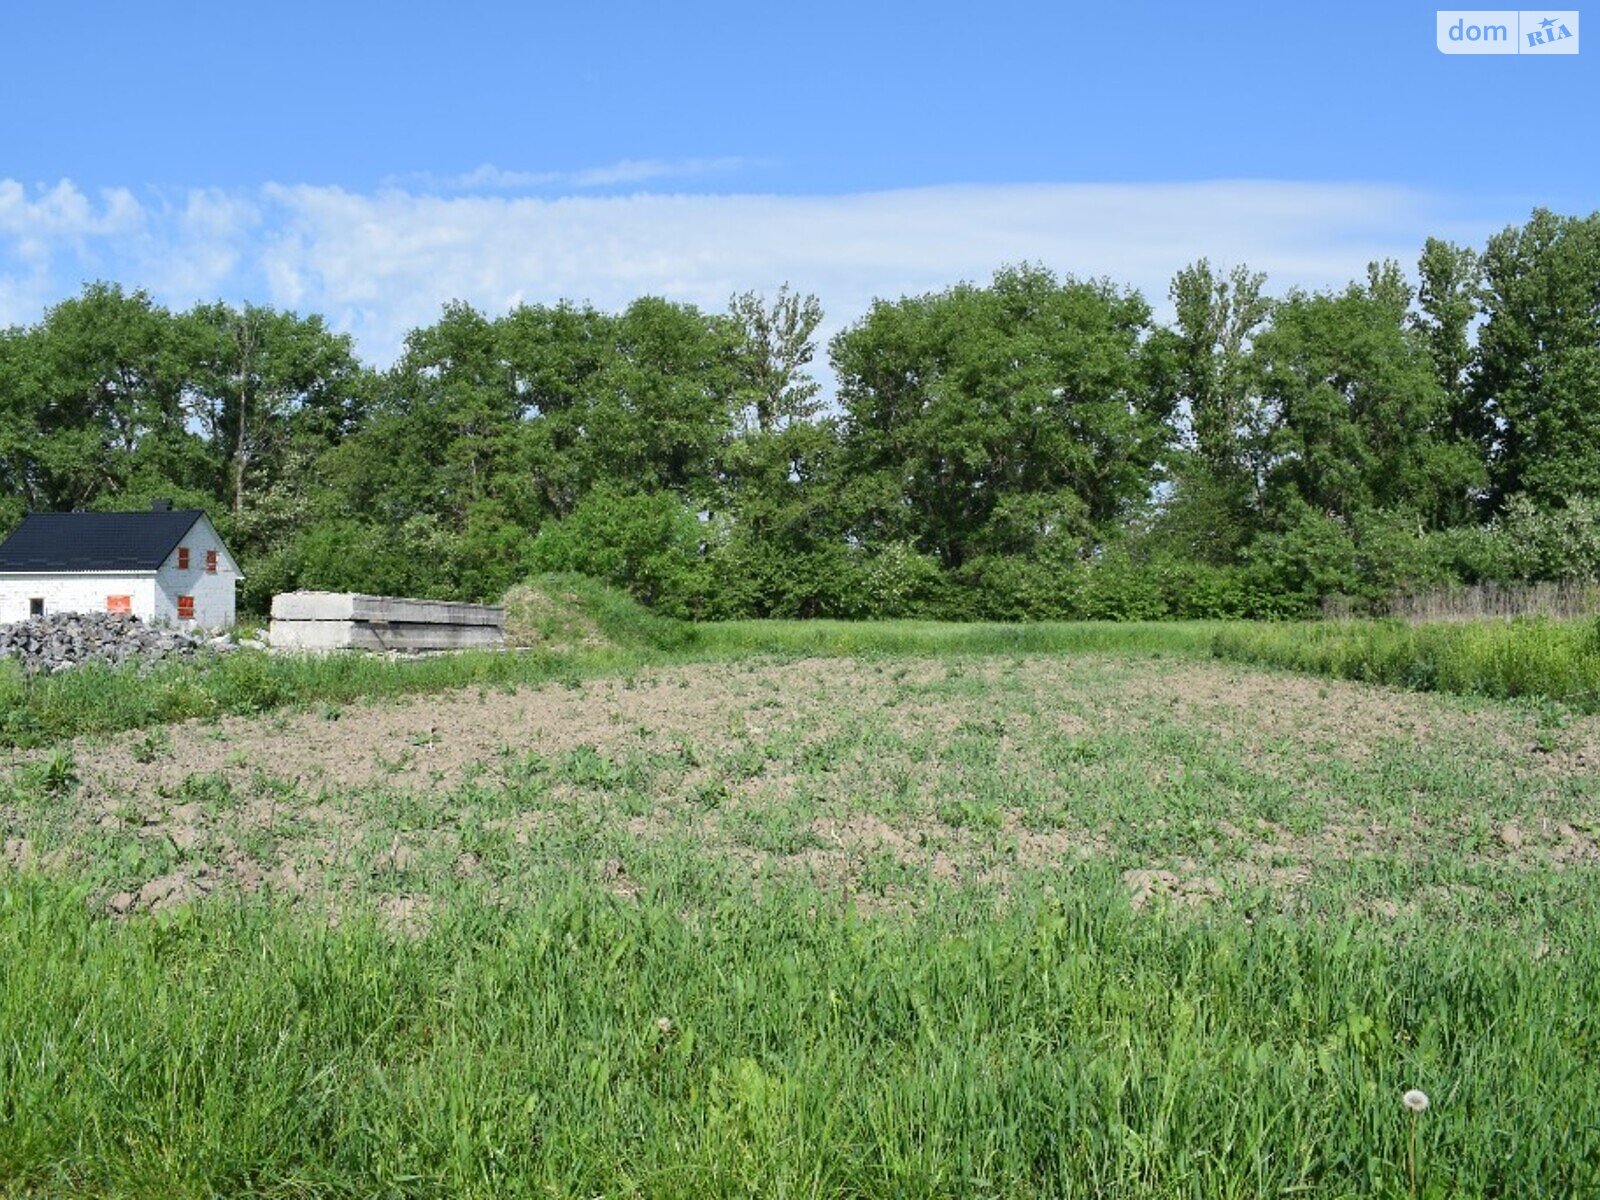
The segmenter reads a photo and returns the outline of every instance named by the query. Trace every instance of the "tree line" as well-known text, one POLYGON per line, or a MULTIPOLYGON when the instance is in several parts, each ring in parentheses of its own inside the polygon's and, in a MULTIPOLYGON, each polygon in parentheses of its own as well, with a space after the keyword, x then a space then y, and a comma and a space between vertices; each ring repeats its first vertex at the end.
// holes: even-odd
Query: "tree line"
POLYGON ((398 363, 377 371, 319 317, 217 302, 174 313, 139 292, 99 283, 0 338, 0 526, 31 510, 138 507, 159 496, 210 510, 247 570, 246 607, 296 586, 491 600, 533 571, 578 570, 614 581, 665 611, 686 616, 1208 617, 1304 615, 1332 595, 1374 607, 1396 593, 1462 582, 1593 578, 1600 573, 1600 213, 1581 219, 1541 210, 1476 249, 1430 238, 1411 276, 1396 262, 1376 263, 1344 289, 1271 295, 1261 273, 1194 262, 1172 280, 1168 322, 1136 290, 1023 265, 933 294, 881 301, 826 346, 837 394, 824 398, 814 375, 822 310, 814 296, 740 294, 718 314, 648 296, 615 313, 575 304, 523 305, 496 319, 459 303, 408 336, 398 363))

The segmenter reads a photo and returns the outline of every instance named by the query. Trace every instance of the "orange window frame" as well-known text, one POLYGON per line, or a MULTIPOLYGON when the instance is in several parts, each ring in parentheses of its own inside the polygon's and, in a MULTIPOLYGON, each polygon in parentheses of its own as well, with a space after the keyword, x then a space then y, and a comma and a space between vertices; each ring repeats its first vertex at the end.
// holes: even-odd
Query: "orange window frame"
POLYGON ((213 549, 205 550, 205 571, 208 573, 216 573, 218 569, 218 552, 213 549))
POLYGON ((177 568, 181 570, 185 570, 189 568, 190 562, 189 548, 180 546, 177 552, 177 568))
POLYGON ((183 620, 193 620, 195 615, 195 604, 193 596, 179 596, 177 602, 178 619, 183 620))

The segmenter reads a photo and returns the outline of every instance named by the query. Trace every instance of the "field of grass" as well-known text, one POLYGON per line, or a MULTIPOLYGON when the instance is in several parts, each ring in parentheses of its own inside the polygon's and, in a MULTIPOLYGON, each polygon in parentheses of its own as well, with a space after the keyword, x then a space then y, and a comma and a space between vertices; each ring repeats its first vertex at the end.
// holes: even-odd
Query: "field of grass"
POLYGON ((104 734, 185 720, 264 712, 281 707, 433 693, 461 687, 528 685, 676 662, 738 659, 748 656, 929 656, 1093 653, 1164 657, 1212 657, 1421 690, 1554 702, 1584 711, 1600 711, 1600 622, 1521 620, 1408 625, 1397 621, 1334 621, 1310 623, 1194 622, 1052 622, 996 624, 919 621, 749 621, 691 624, 657 616, 616 590, 572 574, 537 577, 506 595, 509 653, 471 652, 411 661, 350 655, 315 658, 244 653, 140 671, 89 667, 50 677, 26 678, 14 664, 0 659, 0 748, 32 748, 83 734, 104 734))
POLYGON ((1294 676, 1206 658, 1203 637, 1182 653, 1024 645, 982 655, 952 652, 967 633, 902 625, 894 652, 841 653, 848 626, 772 656, 702 645, 710 661, 624 661, 522 687, 514 676, 431 697, 401 693, 93 738, 15 755, 0 786, 0 1194, 528 1196, 1570 1196, 1600 1189, 1599 716, 1294 676), (1399 1103, 1410 1086, 1433 1098, 1415 1121, 1399 1103))
POLYGON ((436 693, 463 687, 529 685, 556 679, 577 679, 671 662, 739 658, 752 653, 798 656, 989 654, 1020 652, 1061 653, 1085 651, 1197 655, 1205 653, 1213 627, 1199 624, 967 625, 930 622, 752 622, 673 627, 661 643, 599 641, 568 647, 534 643, 510 653, 474 651, 412 659, 390 659, 359 655, 298 656, 242 652, 142 671, 89 666, 53 676, 28 678, 10 662, 0 660, 0 747, 28 748, 84 734, 106 734, 188 720, 260 713, 283 707, 436 693))
POLYGON ((1216 634, 1227 626, 1221 622, 1082 622, 966 623, 912 620, 865 622, 818 620, 768 620, 709 623, 695 626, 694 646, 704 653, 745 655, 754 653, 838 656, 928 656, 961 655, 1121 653, 1143 655, 1204 655, 1210 652, 1216 634))
POLYGON ((55 676, 31 678, 0 660, 0 749, 41 746, 82 734, 104 734, 185 720, 264 712, 281 707, 434 693, 462 687, 531 685, 554 679, 577 679, 668 663, 736 659, 751 655, 852 657, 1102 653, 1157 657, 1210 657, 1412 689, 1555 703, 1583 712, 1600 711, 1600 635, 1594 622, 1496 621, 1414 626, 1393 622, 1248 623, 1228 622, 965 624, 924 621, 754 621, 691 625, 665 620, 604 595, 599 604, 616 609, 608 626, 595 624, 584 609, 552 610, 518 599, 528 620, 511 653, 473 652, 411 660, 347 656, 312 658, 245 653, 142 671, 89 667, 55 676))

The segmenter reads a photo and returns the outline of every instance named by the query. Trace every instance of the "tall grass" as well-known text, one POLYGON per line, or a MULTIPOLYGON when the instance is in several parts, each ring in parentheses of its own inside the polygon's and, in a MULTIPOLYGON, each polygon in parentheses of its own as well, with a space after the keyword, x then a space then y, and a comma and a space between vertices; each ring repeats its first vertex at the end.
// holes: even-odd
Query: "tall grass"
POLYGON ((697 626, 661 615, 641 604, 625 591, 577 573, 550 573, 533 576, 526 586, 540 593, 552 602, 553 611, 546 616, 555 637, 576 632, 572 622, 562 622, 560 609, 566 609, 581 621, 591 624, 612 644, 629 649, 666 651, 687 649, 697 643, 697 626))
POLYGON ((881 654, 885 655, 1127 653, 1165 653, 1205 655, 1222 623, 1199 622, 1092 622, 964 623, 906 620, 863 622, 825 620, 774 620, 726 622, 696 626, 698 648, 709 653, 787 653, 817 655, 881 654))
POLYGON ((1600 710, 1600 619, 1565 622, 1534 618, 1466 623, 1410 624, 1397 621, 1347 621, 1288 624, 1230 624, 1215 631, 1211 650, 1219 657, 1342 678, 1426 690, 1505 698, 1553 699, 1590 711, 1600 710))
POLYGON ((1600 586, 1592 582, 1566 581, 1529 584, 1485 584, 1457 587, 1397 597, 1387 606, 1387 614, 1410 621, 1482 620, 1537 616, 1564 620, 1579 619, 1600 614, 1600 586))
POLYGON ((63 884, 15 875, 0 881, 0 1191, 21 1194, 208 1196, 1075 1196, 1115 1197, 1404 1196, 1408 1191, 1403 1090, 1421 1086, 1435 1101, 1419 1132, 1418 1177, 1427 1195, 1578 1195, 1600 1186, 1600 947, 1586 931, 1600 912, 1570 912, 1540 928, 1552 951, 1541 958, 1526 932, 1420 927, 1388 939, 1337 916, 1303 923, 1133 915, 1110 881, 1089 879, 1067 899, 1021 898, 1001 915, 952 903, 913 920, 860 920, 812 891, 778 889, 689 916, 582 890, 555 894, 520 913, 459 897, 421 938, 394 937, 357 918, 337 926, 262 906, 205 905, 172 919, 106 920, 63 884))

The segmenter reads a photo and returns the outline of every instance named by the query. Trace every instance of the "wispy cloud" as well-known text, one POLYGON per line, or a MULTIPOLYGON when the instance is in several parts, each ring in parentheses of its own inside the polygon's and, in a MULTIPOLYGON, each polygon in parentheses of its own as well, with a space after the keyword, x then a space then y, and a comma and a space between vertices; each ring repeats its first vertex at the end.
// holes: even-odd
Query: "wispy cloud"
POLYGON ((738 157, 677 159, 626 159, 607 165, 562 171, 536 171, 509 169, 487 163, 460 174, 413 173, 392 178, 389 185, 405 189, 456 193, 489 191, 500 192, 557 189, 598 189, 619 187, 672 179, 678 180, 731 174, 754 165, 751 160, 738 157))
MULTIPOLYGON (((873 299, 934 290, 964 279, 984 279, 1000 265, 1029 259, 1066 274, 1103 275, 1138 288, 1159 307, 1173 271, 1200 255, 1267 271, 1275 288, 1337 286, 1361 274, 1367 261, 1391 256, 1410 264, 1429 233, 1477 242, 1491 228, 1523 215, 1510 210, 1465 220, 1441 197, 1397 186, 1240 181, 1166 184, 1059 184, 932 187, 838 196, 789 196, 738 194, 507 195, 481 182, 475 195, 391 186, 367 193, 326 186, 274 185, 246 191, 198 190, 171 198, 118 190, 89 197, 67 182, 43 189, 0 180, 0 323, 35 320, 45 303, 74 293, 85 279, 117 279, 175 305, 222 296, 322 312, 377 362, 394 358, 408 329, 435 319, 443 302, 459 298, 496 313, 518 303, 572 299, 615 308, 648 293, 719 309, 736 290, 772 290, 785 281, 822 297, 833 330, 864 314, 873 299)), ((616 165, 612 178, 647 168, 616 165)))

